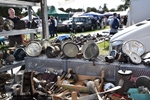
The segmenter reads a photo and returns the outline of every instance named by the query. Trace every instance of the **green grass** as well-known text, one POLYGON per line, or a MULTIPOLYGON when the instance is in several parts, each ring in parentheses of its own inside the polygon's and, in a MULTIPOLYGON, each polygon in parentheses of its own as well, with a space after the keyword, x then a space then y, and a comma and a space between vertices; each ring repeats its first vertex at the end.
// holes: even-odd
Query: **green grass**
POLYGON ((100 55, 108 55, 109 51, 109 41, 105 41, 97 44, 99 48, 100 52, 100 55))

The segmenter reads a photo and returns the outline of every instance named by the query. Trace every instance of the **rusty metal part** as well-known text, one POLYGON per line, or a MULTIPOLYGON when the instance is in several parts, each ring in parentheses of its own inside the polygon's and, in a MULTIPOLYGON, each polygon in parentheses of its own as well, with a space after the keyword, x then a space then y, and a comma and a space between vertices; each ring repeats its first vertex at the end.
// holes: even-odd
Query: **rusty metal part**
POLYGON ((13 29, 14 27, 14 22, 9 19, 5 19, 4 22, 3 26, 4 30, 9 31, 13 29))
POLYGON ((45 39, 44 38, 41 42, 42 48, 42 50, 46 50, 47 47, 51 45, 49 40, 45 39))
POLYGON ((55 57, 59 55, 61 51, 61 49, 59 45, 60 44, 53 44, 55 45, 51 45, 47 47, 45 52, 47 57, 50 58, 51 58, 55 57))

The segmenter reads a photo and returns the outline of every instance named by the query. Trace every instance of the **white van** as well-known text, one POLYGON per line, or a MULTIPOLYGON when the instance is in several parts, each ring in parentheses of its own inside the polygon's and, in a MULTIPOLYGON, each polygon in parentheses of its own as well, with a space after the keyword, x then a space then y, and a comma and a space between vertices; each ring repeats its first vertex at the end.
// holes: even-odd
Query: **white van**
POLYGON ((128 40, 135 40, 139 41, 144 45, 146 50, 144 51, 146 52, 150 51, 150 19, 145 20, 143 21, 133 25, 126 28, 121 31, 120 31, 111 37, 110 42, 109 51, 116 50, 118 51, 122 49, 121 48, 123 43, 124 42, 128 40))

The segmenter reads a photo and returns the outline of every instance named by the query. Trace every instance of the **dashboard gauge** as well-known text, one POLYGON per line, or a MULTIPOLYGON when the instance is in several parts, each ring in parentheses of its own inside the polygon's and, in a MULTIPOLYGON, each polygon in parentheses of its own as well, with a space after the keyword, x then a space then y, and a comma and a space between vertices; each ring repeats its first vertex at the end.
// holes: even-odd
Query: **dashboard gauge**
POLYGON ((142 56, 140 55, 144 54, 145 50, 145 46, 140 42, 136 40, 130 40, 125 42, 124 42, 122 46, 122 51, 129 56, 132 52, 137 54, 138 56, 142 56))
POLYGON ((28 45, 27 43, 26 50, 27 55, 32 56, 39 56, 42 50, 42 47, 40 43, 36 41, 31 41, 28 45))

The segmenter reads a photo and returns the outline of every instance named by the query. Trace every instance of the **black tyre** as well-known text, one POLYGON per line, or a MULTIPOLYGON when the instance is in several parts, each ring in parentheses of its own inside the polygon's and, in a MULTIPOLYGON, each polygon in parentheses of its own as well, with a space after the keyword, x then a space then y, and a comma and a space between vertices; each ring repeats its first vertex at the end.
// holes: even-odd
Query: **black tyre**
POLYGON ((94 29, 94 27, 92 25, 91 28, 92 32, 94 29))
POLYGON ((81 29, 81 32, 84 32, 85 30, 85 28, 83 26, 81 29))

